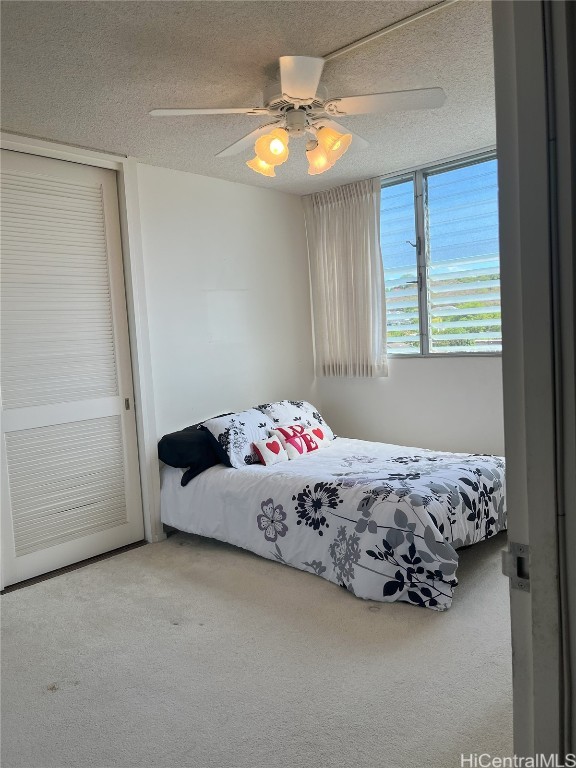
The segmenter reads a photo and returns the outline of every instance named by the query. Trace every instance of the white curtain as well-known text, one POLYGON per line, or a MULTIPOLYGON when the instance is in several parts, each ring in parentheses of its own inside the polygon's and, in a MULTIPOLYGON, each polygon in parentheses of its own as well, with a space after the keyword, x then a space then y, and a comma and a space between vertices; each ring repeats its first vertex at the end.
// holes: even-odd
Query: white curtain
POLYGON ((379 242, 380 186, 379 178, 354 183, 304 197, 303 202, 305 211, 310 267, 313 312, 316 374, 323 376, 352 377, 378 377, 387 375, 384 274, 379 242))

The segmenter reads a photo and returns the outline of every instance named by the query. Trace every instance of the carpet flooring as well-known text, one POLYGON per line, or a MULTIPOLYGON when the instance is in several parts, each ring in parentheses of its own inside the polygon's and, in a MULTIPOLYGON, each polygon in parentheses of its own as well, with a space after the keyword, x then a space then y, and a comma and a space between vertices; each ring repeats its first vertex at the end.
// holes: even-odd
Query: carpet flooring
POLYGON ((305 768, 459 768, 461 752, 512 755, 511 655, 507 581, 500 573, 499 553, 506 543, 503 535, 461 552, 458 587, 452 608, 443 614, 407 605, 366 602, 319 578, 209 540, 178 534, 159 544, 148 545, 2 596, 2 768, 305 768))

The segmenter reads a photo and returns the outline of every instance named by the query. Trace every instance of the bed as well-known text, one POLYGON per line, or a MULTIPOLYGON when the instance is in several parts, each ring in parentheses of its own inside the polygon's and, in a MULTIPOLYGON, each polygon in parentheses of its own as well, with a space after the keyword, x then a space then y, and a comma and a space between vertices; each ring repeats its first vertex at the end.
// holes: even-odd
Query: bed
POLYGON ((440 611, 450 607, 457 582, 458 549, 490 538, 506 527, 504 460, 496 456, 447 453, 339 437, 317 452, 269 466, 254 463, 239 467, 214 466, 203 471, 182 488, 183 468, 162 467, 161 494, 161 518, 171 528, 227 542, 268 558, 315 574, 349 590, 358 597, 378 601, 402 601, 440 611))

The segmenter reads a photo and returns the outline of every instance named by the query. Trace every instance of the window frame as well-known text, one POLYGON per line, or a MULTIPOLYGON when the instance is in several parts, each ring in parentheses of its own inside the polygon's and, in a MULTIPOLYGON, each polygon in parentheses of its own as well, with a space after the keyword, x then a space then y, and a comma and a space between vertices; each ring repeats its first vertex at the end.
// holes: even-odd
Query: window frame
POLYGON ((497 158, 496 147, 489 147, 482 150, 452 157, 440 162, 424 166, 419 166, 403 171, 386 174, 380 178, 381 188, 405 181, 413 180, 414 196, 414 212, 416 243, 416 264, 417 268, 420 341, 420 352, 388 352, 388 357, 397 359, 416 358, 439 358, 502 357, 502 351, 453 352, 431 352, 429 341, 428 276, 429 252, 429 238, 426 230, 427 190, 426 178, 429 174, 438 173, 472 165, 497 158))

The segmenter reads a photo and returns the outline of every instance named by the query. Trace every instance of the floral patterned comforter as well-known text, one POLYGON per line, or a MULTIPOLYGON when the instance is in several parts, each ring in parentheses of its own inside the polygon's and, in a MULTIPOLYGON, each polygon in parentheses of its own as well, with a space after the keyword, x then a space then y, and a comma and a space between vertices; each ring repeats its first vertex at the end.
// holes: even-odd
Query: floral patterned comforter
POLYGON ((437 610, 449 609, 457 582, 458 548, 489 538, 506 527, 504 460, 494 456, 444 453, 338 437, 329 447, 295 460, 270 466, 254 465, 240 469, 217 466, 205 471, 185 487, 180 486, 182 470, 164 467, 162 481, 162 521, 178 529, 229 542, 267 558, 311 572, 346 588, 359 597, 381 601, 403 601, 437 610))

